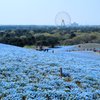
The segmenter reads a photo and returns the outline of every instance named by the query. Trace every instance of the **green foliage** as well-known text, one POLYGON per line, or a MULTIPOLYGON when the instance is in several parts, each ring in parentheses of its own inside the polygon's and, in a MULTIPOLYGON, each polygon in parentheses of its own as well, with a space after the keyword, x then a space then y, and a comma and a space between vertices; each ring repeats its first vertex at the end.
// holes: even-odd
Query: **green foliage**
POLYGON ((5 30, 1 30, 0 33, 0 42, 3 43, 19 46, 21 46, 22 47, 27 45, 28 46, 34 45, 41 46, 45 46, 54 47, 56 45, 71 45, 83 43, 100 43, 100 28, 98 27, 70 27, 62 29, 58 29, 54 27, 40 27, 42 28, 38 27, 33 29, 23 29, 23 27, 20 28, 22 29, 18 29, 12 30, 14 29, 5 30))
MULTIPOLYGON (((40 35, 37 34, 35 37, 36 41, 36 45, 40 45, 39 46, 41 45, 53 47, 57 44, 58 44, 58 38, 53 36, 47 35, 42 35, 38 34, 40 35)), ((48 34, 48 33, 47 32, 47 34, 48 34)))

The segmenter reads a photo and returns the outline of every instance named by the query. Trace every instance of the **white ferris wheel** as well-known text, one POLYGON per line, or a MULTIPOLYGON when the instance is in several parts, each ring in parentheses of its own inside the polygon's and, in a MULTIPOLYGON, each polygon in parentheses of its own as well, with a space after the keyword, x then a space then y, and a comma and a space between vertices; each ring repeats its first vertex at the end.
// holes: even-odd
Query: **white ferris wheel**
POLYGON ((66 12, 62 12, 64 11, 57 13, 56 17, 55 18, 55 23, 57 27, 66 27, 70 25, 71 23, 71 19, 70 15, 66 12))

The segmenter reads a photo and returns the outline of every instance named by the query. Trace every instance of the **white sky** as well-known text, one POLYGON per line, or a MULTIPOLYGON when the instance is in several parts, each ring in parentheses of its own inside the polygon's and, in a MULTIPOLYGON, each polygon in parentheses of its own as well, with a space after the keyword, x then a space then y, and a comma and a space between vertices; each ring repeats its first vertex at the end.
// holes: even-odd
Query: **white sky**
POLYGON ((68 12, 71 17, 72 22, 76 22, 83 25, 100 25, 100 0, 0 0, 0 25, 55 25, 55 17, 58 12, 63 11, 68 12))

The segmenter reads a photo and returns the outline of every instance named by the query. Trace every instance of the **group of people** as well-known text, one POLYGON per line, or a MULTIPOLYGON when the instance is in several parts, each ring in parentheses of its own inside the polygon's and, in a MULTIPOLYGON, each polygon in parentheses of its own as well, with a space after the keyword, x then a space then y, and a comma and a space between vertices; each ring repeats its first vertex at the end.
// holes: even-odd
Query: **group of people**
POLYGON ((43 49, 44 52, 48 52, 50 50, 48 49, 43 49))
MULTIPOLYGON (((43 49, 44 52, 48 52, 50 50, 48 49, 43 49)), ((52 50, 52 53, 54 53, 54 50, 52 50)))

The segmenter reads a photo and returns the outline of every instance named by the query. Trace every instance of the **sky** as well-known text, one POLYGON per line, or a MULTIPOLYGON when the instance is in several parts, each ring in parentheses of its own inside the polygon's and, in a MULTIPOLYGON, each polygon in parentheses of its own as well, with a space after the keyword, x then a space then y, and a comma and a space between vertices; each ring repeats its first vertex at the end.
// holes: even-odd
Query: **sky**
POLYGON ((100 0, 0 0, 0 25, 55 25, 55 16, 60 12, 66 12, 70 15, 71 21, 71 23, 76 22, 80 24, 81 25, 100 25, 100 0))

